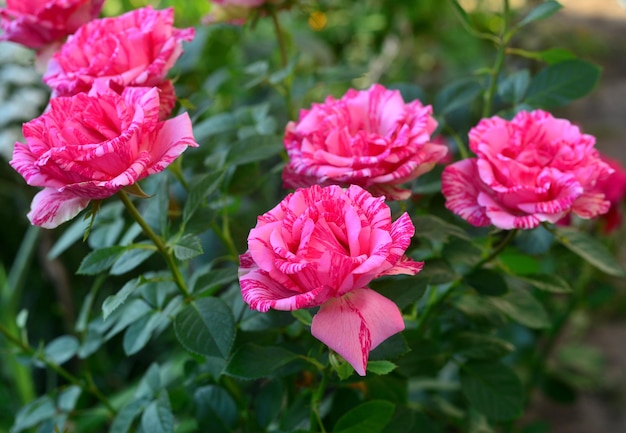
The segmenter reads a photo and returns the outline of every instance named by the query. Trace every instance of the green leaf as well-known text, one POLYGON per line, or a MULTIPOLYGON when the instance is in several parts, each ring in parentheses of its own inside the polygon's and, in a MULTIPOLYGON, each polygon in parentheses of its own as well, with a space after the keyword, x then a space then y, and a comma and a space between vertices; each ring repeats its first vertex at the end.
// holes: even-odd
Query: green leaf
POLYGON ((223 179, 223 172, 219 171, 215 171, 206 175, 197 181, 193 182, 190 188, 189 196, 183 209, 183 223, 186 224, 207 197, 217 191, 223 179))
POLYGON ((468 332, 462 332, 454 336, 453 343, 453 349, 455 353, 470 359, 495 359, 506 355, 516 349, 511 343, 491 335, 468 332))
POLYGON ((169 201, 170 196, 168 182, 168 176, 163 172, 150 177, 145 181, 150 184, 145 186, 151 190, 152 194, 151 199, 143 200, 144 206, 140 212, 147 224, 155 230, 159 235, 164 236, 167 229, 169 201))
POLYGON ((481 268, 474 271, 464 277, 465 281, 480 294, 490 296, 497 296, 505 294, 508 290, 507 284, 501 274, 493 270, 481 268))
POLYGON ((537 289, 553 293, 571 293, 572 290, 568 282, 559 276, 554 274, 526 274, 526 275, 516 277, 528 283, 537 289))
POLYGON ((296 359, 297 355, 283 348, 274 346, 261 346, 251 343, 247 343, 239 348, 233 355, 226 368, 226 373, 232 376, 244 379, 257 379, 265 377, 271 377, 274 372, 280 367, 296 359))
POLYGON ((378 360, 376 361, 369 361, 367 365, 367 371, 379 375, 385 375, 391 372, 397 368, 395 364, 389 361, 385 360, 378 360))
POLYGON ((122 407, 118 412, 109 430, 109 433, 127 433, 131 428, 133 421, 142 410, 148 402, 148 398, 139 398, 141 399, 134 400, 122 407))
POLYGON ((273 420, 277 418, 281 410, 283 400, 284 388, 282 382, 278 380, 272 380, 262 386, 255 399, 255 413, 258 424, 265 430, 273 420))
MULTIPOLYGON (((468 294, 464 294, 453 299, 453 305, 471 319, 477 323, 488 323, 494 326, 501 326, 506 323, 506 319, 503 315, 503 313, 490 302, 485 302, 485 297, 478 295, 468 294)), ((487 298, 489 301, 501 298, 487 298)))
POLYGON ((456 279, 457 275, 448 262, 445 259, 438 258, 426 260, 423 269, 420 274, 421 278, 427 279, 430 285, 444 284, 452 281, 456 279))
POLYGON ((52 341, 45 347, 44 354, 45 358, 59 365, 64 363, 71 359, 77 352, 80 344, 77 338, 73 336, 65 335, 57 338, 52 341))
POLYGON ((226 162, 227 165, 236 166, 258 161, 265 160, 279 153, 284 149, 283 140, 281 136, 267 135, 255 135, 244 139, 233 144, 230 149, 226 162))
POLYGON ((231 113, 220 113, 203 120, 195 123, 193 129, 195 139, 200 142, 213 135, 221 133, 235 130, 237 126, 236 118, 231 113))
POLYGON ((624 277, 624 270, 604 245, 588 235, 573 228, 562 227, 557 229, 556 233, 558 242, 559 240, 563 245, 600 270, 612 276, 620 277, 624 277))
POLYGON ((44 421, 52 418, 56 413, 55 405, 52 399, 48 396, 42 396, 22 407, 17 414, 13 425, 10 430, 13 433, 17 433, 31 427, 35 426, 44 421))
POLYGON ((310 312, 308 310, 304 309, 299 309, 301 310, 294 310, 291 312, 292 316, 298 320, 298 321, 306 326, 310 327, 312 324, 312 316, 310 312))
POLYGON ((439 242, 446 242, 450 236, 469 241, 471 240, 465 231, 458 226, 447 222, 441 218, 431 215, 420 215, 412 218, 412 220, 416 229, 416 236, 425 238, 439 242))
POLYGON ((190 289, 193 293, 204 294, 212 294, 214 290, 220 288, 237 280, 238 276, 238 268, 233 266, 233 267, 214 269, 200 269, 194 274, 190 280, 190 289))
POLYGON ((174 254, 177 259, 182 261, 187 260, 202 254, 203 252, 201 242, 199 237, 194 235, 186 235, 175 242, 174 246, 174 254))
POLYGON ((53 260, 59 256, 76 242, 82 238, 89 225, 89 221, 78 217, 74 222, 69 225, 58 239, 50 250, 47 256, 49 260, 53 260))
POLYGON ((82 261, 77 272, 78 274, 87 275, 94 275, 106 270, 113 265, 127 248, 122 246, 112 246, 93 251, 86 256, 82 261))
POLYGON ((216 385, 209 385, 198 388, 194 393, 194 399, 196 407, 196 417, 203 431, 210 431, 214 433, 230 432, 237 422, 238 414, 236 403, 227 391, 216 385))
POLYGON ((599 79, 600 73, 600 68, 593 64, 579 59, 569 60, 548 66, 537 74, 530 83, 524 103, 539 108, 552 108, 561 106, 586 95, 591 91, 599 79))
POLYGON ((416 277, 394 276, 380 278, 371 282, 370 287, 387 298, 393 301, 401 309, 413 304, 421 298, 425 292, 428 285, 429 279, 420 275, 416 277))
POLYGON ((523 18, 517 25, 518 27, 522 27, 532 22, 545 19, 552 15, 562 8, 562 5, 556 1, 552 0, 548 0, 540 4, 530 11, 530 13, 523 18))
POLYGON ((81 387, 77 385, 71 385, 63 390, 59 395, 57 399, 57 406, 61 411, 65 412, 69 412, 73 411, 80 396, 82 391, 81 387))
POLYGON ((457 109, 470 106, 475 99, 480 95, 483 89, 480 83, 474 80, 465 80, 456 81, 443 88, 436 96, 434 104, 434 112, 440 115, 445 115, 457 109))
POLYGON ((123 343, 123 348, 127 356, 137 353, 147 344, 151 337, 154 330, 160 325, 162 320, 165 318, 164 313, 156 311, 152 311, 151 313, 144 316, 129 326, 124 334, 123 343))
POLYGON ((102 304, 103 320, 106 320, 109 315, 119 308, 134 291, 141 283, 141 278, 135 278, 135 279, 128 281, 117 293, 106 298, 102 304))
POLYGON ((525 290, 517 289, 512 289, 506 294, 499 297, 492 297, 488 298, 490 303, 505 314, 511 319, 521 324, 533 329, 550 328, 550 322, 547 314, 543 306, 532 294, 525 290))
POLYGON ((145 248, 146 244, 137 244, 128 246, 132 249, 124 251, 113 265, 110 271, 110 274, 115 275, 120 275, 134 269, 145 261, 156 252, 152 246, 145 248), (138 245, 144 245, 144 247, 138 247, 138 245))
POLYGON ((504 102, 516 105, 522 101, 530 83, 530 72, 526 69, 522 70, 510 75, 501 82, 498 87, 498 93, 504 102))
POLYGON ((524 400, 524 389, 517 375, 507 366, 498 362, 487 362, 471 361, 461 366, 460 377, 462 390, 472 407, 494 421, 504 421, 513 419, 522 414, 524 400))
POLYGON ((174 429, 174 419, 168 395, 166 391, 162 389, 157 400, 150 403, 143 413, 141 420, 141 425, 144 432, 157 433, 173 433, 174 429))
POLYGON ((235 336, 235 322, 231 309, 219 298, 201 298, 186 306, 176 317, 174 321, 174 329, 179 342, 189 351, 207 356, 216 356, 225 359, 229 356, 235 336))
POLYGON ((395 409, 395 405, 389 401, 381 400, 373 400, 364 403, 349 411, 340 418, 335 425, 332 431, 334 433, 380 433, 390 421, 393 415, 395 409))

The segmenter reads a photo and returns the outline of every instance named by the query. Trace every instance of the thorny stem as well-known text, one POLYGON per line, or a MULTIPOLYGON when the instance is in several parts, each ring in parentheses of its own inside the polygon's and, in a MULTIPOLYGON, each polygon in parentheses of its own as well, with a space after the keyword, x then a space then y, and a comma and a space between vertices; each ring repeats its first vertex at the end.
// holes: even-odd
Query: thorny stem
POLYGON ((169 268, 175 283, 180 291, 187 299, 190 295, 185 282, 175 261, 171 253, 161 238, 150 227, 134 205, 127 193, 119 190, 118 195, 126 208, 133 218, 140 226, 145 234, 154 244, 159 252, 165 260, 169 268))
POLYGON ((11 333, 0 323, 0 333, 3 334, 6 339, 18 347, 29 356, 34 357, 45 364, 49 368, 53 370, 58 374, 74 385, 78 386, 85 391, 91 394, 101 402, 112 415, 116 415, 116 411, 109 401, 96 386, 91 380, 87 384, 56 363, 48 359, 41 353, 36 352, 35 350, 11 333))

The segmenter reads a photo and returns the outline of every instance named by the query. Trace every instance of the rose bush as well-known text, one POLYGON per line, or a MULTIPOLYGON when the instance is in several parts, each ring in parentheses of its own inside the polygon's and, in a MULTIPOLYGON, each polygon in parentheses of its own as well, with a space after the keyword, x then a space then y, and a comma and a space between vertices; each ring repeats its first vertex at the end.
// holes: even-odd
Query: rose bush
POLYGON ((49 110, 41 116, 23 125, 23 133, 26 143, 16 143, 10 165, 21 174, 29 185, 44 187, 33 199, 28 217, 33 224, 51 229, 72 218, 88 205, 90 200, 103 199, 149 175, 162 171, 189 146, 197 146, 194 140, 189 117, 186 113, 165 121, 159 121, 159 93, 157 88, 127 87, 120 95, 110 90, 95 88, 87 94, 81 93, 71 97, 59 97, 51 100, 49 110))
POLYGON ((597 188, 597 183, 609 177, 613 170, 601 160, 599 153, 594 147, 595 140, 593 136, 581 133, 578 127, 563 119, 554 118, 550 113, 540 110, 529 112, 520 112, 510 122, 497 116, 481 120, 469 133, 470 148, 478 157, 459 161, 446 167, 442 175, 442 192, 446 198, 446 207, 472 224, 478 226, 493 225, 502 229, 532 229, 544 221, 555 223, 571 212, 583 218, 591 218, 608 212, 610 204, 604 193, 597 188))
POLYGON ((359 185, 378 196, 383 195, 392 200, 407 199, 412 191, 396 186, 409 181, 430 170, 447 154, 447 146, 431 142, 431 135, 437 126, 430 106, 423 106, 419 100, 406 104, 398 90, 388 90, 380 85, 374 85, 367 90, 359 91, 351 89, 339 100, 329 96, 323 104, 314 104, 310 110, 301 110, 298 122, 291 122, 287 125, 284 141, 290 160, 283 173, 285 187, 301 187, 317 184, 359 185))
POLYGON ((119 88, 129 86, 150 87, 159 86, 172 106, 175 99, 171 83, 166 80, 166 74, 183 52, 182 41, 192 41, 194 34, 194 28, 178 29, 173 27, 174 9, 155 10, 148 6, 116 17, 95 20, 80 28, 51 59, 43 79, 56 96, 69 96, 81 92, 88 92, 96 82, 112 83, 119 88))
POLYGON ((0 40, 6 40, 21 44, 32 49, 39 50, 52 43, 60 41, 77 30, 82 25, 97 17, 101 10, 104 0, 6 0, 6 8, 0 8, 0 25, 4 33, 0 36, 0 40))
POLYGON ((413 261, 404 255, 414 233, 414 226, 406 213, 392 223, 390 210, 382 198, 376 198, 358 186, 352 186, 345 190, 337 186, 322 187, 312 186, 289 195, 276 207, 258 218, 257 226, 251 230, 248 239, 248 251, 240 257, 239 273, 243 299, 253 309, 264 312, 270 309, 293 310, 322 306, 313 319, 311 330, 313 335, 345 358, 360 375, 364 376, 369 352, 388 337, 404 329, 401 313, 393 302, 367 287, 373 279, 384 275, 401 274, 415 275, 422 269, 423 263, 413 261))

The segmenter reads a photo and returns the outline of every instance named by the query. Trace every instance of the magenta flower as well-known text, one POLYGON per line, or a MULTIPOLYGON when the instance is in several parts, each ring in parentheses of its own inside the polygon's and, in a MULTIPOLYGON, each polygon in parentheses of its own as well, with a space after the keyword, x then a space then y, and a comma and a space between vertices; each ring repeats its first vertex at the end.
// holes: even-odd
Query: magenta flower
POLYGON ((278 310, 293 310, 321 306, 312 323, 312 334, 346 359, 360 376, 365 374, 369 352, 390 336, 405 329, 400 310, 393 302, 367 287, 374 278, 394 274, 416 274, 422 269, 423 263, 414 261, 404 255, 414 233, 413 224, 406 213, 392 223, 390 210, 382 198, 376 198, 358 186, 352 186, 345 190, 337 186, 321 187, 316 185, 306 189, 299 189, 289 195, 276 207, 258 218, 257 226, 251 230, 248 239, 249 250, 240 257, 239 276, 243 299, 253 309, 264 312, 272 308, 278 310))
POLYGON ((148 6, 127 13, 117 17, 94 20, 78 29, 52 58, 42 80, 52 88, 55 96, 70 96, 80 92, 88 92, 96 82, 104 82, 120 89, 128 86, 151 87, 157 86, 173 94, 173 86, 166 79, 166 74, 183 52, 182 41, 192 41, 194 34, 194 28, 179 29, 173 28, 174 14, 173 8, 157 11, 148 6))
POLYGON ((159 121, 159 93, 157 88, 126 87, 120 95, 106 88, 100 92, 95 87, 91 92, 51 99, 48 112, 24 125, 22 130, 27 143, 16 143, 10 165, 23 176, 29 185, 45 187, 34 197, 28 217, 32 224, 48 228, 53 228, 72 218, 88 205, 90 200, 105 198, 149 175, 160 172, 179 156, 188 146, 198 146, 193 137, 190 119, 186 113, 165 121, 159 121))
POLYGON ((0 8, 0 26, 3 31, 0 39, 14 42, 39 51, 56 42, 60 42, 68 35, 72 34, 82 25, 97 17, 101 10, 104 0, 6 0, 6 8, 0 8))
POLYGON ((554 118, 551 114, 541 110, 530 112, 520 112, 510 121, 495 117, 484 119, 468 133, 470 148, 478 157, 459 161, 445 168, 442 177, 442 191, 446 199, 446 207, 472 224, 478 226, 493 225, 502 229, 530 229, 536 227, 543 221, 555 223, 571 212, 583 218, 590 218, 608 212, 610 204, 603 193, 597 189, 597 184, 611 174, 613 170, 601 160, 598 151, 594 148, 595 140, 591 135, 582 134, 578 127, 563 119, 554 118))
POLYGON ((445 145, 433 143, 430 137, 437 125, 430 106, 424 106, 418 100, 405 104, 399 91, 386 89, 380 85, 373 85, 370 89, 363 91, 349 90, 339 101, 329 96, 323 104, 314 104, 310 110, 301 110, 298 122, 290 122, 287 126, 284 141, 290 160, 283 173, 284 187, 302 187, 317 184, 323 185, 336 184, 344 186, 351 184, 359 185, 377 196, 385 195, 387 199, 396 200, 407 199, 412 191, 396 186, 411 180, 432 169, 448 153, 445 145))

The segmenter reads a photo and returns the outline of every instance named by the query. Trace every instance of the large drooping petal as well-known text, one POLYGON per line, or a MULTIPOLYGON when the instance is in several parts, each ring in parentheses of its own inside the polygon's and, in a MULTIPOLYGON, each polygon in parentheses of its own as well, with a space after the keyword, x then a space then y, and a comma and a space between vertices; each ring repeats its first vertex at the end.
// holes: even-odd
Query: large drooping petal
POLYGON ((351 291, 339 298, 333 298, 323 304, 313 318, 311 331, 314 336, 343 357, 355 370, 360 375, 364 377, 370 352, 386 339, 404 329, 404 322, 397 306, 393 302, 376 292, 368 288, 362 288, 351 291))

